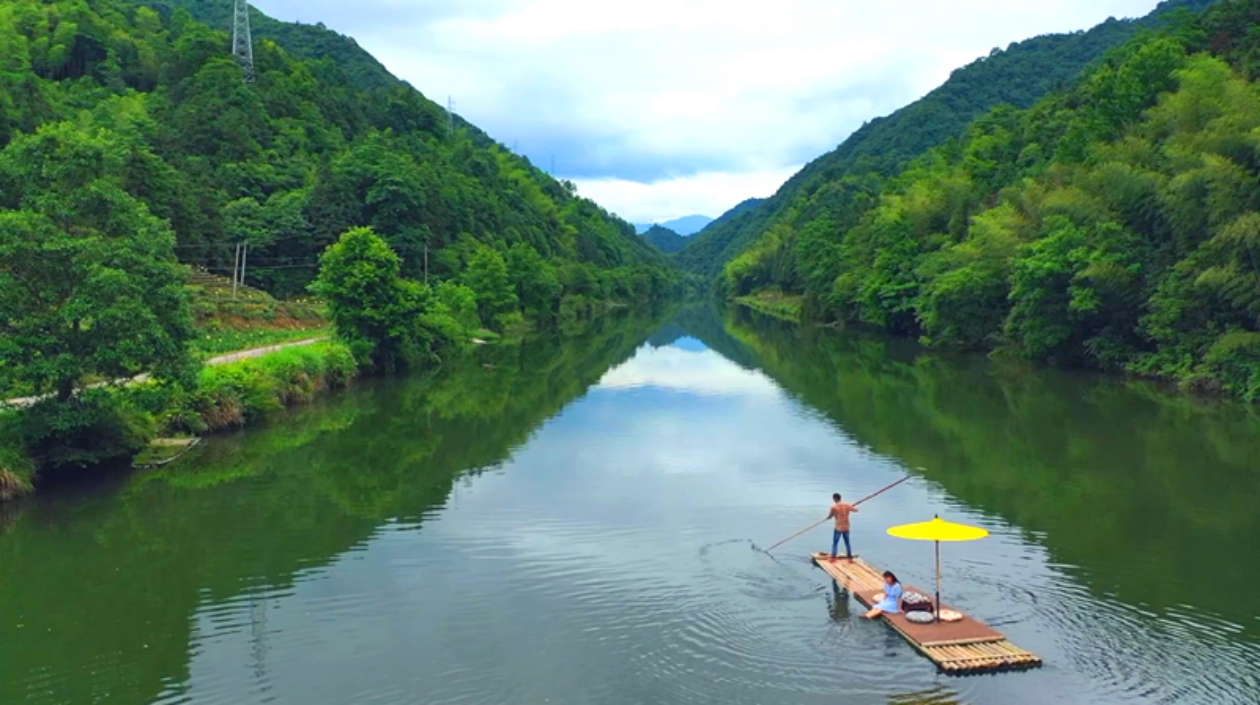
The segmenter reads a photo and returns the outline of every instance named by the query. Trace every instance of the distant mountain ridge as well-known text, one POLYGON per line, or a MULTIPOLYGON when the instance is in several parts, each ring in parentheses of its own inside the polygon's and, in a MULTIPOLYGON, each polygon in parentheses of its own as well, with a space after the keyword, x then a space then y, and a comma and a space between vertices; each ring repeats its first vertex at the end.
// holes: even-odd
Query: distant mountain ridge
POLYGON ((673 254, 681 250, 685 247, 688 240, 672 230, 659 225, 650 227, 647 231, 641 234, 643 238, 666 254, 673 254))
POLYGON ((693 215, 660 223, 650 224, 637 224, 636 228, 639 234, 644 234, 656 225, 672 231, 684 237, 688 237, 698 233, 714 221, 711 217, 700 215, 693 215))

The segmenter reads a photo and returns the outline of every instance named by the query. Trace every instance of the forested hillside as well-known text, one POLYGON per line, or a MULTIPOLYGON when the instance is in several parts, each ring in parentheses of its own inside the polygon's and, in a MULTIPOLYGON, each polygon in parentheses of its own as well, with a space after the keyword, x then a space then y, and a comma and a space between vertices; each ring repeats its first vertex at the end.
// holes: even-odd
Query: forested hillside
POLYGON ((666 254, 673 254, 684 248, 687 243, 687 239, 676 232, 660 225, 654 225, 640 236, 666 254))
POLYGON ((1032 359, 1178 379, 1199 387, 1224 389, 1250 399, 1260 398, 1260 90, 1260 0, 1225 0, 1195 19, 1131 41, 1067 90, 1050 95, 1027 111, 1001 106, 975 122, 962 137, 930 151, 899 175, 839 182, 851 200, 845 209, 823 210, 795 225, 777 224, 722 272, 725 290, 739 296, 766 290, 803 294, 813 315, 921 337, 930 344, 975 349, 1000 348, 1032 359))
MULTIPOLYGON (((668 262, 634 235, 632 228, 473 130, 448 131, 446 111, 389 75, 350 40, 318 27, 287 25, 258 17, 257 82, 247 85, 230 55, 226 26, 209 28, 180 8, 152 8, 113 0, 15 0, 0 7, 1 85, 0 146, 47 139, 57 130, 67 141, 90 136, 121 156, 116 176, 125 191, 175 230, 179 260, 218 271, 231 270, 236 243, 250 242, 250 283, 282 296, 300 293, 314 277, 318 254, 349 228, 371 225, 403 256, 405 273, 423 278, 426 247, 430 279, 458 278, 480 244, 504 253, 517 243, 534 249, 563 288, 547 305, 558 312, 561 296, 633 301, 660 294, 674 284, 668 262), (285 50, 278 42, 295 47, 304 59, 285 50)), ((224 17, 231 0, 186 3, 211 20, 224 17)), ((18 207, 8 190, 5 208, 18 207)))
POLYGON ((223 19, 231 0, 143 4, 112 0, 7 0, 0 4, 0 500, 29 490, 37 471, 132 458, 157 432, 190 433, 229 426, 342 383, 358 369, 385 371, 424 368, 479 337, 520 336, 531 326, 573 332, 613 306, 645 306, 681 292, 687 283, 665 255, 637 236, 634 228, 506 150, 390 75, 350 40, 318 27, 285 25, 257 16, 256 80, 250 83, 231 53, 227 29, 200 24, 181 4, 210 19, 223 19), (247 267, 246 284, 284 298, 316 293, 326 301, 341 342, 245 367, 199 373, 188 264, 219 274, 233 272, 239 251, 247 267), (148 374, 157 383, 125 388, 120 382, 148 374))
POLYGON ((955 71, 946 83, 910 106, 865 125, 832 152, 810 163, 770 198, 751 210, 741 206, 697 235, 677 259, 686 269, 712 277, 729 261, 746 250, 757 240, 775 231, 796 234, 816 220, 829 217, 843 227, 851 224, 852 213, 861 211, 879 185, 879 178, 897 172, 908 162, 951 138, 961 137, 970 122, 1003 103, 1025 109, 1053 90, 1065 88, 1077 79, 1084 68, 1143 31, 1157 28, 1184 12, 1200 11, 1216 0, 1166 0, 1148 17, 1138 20, 1110 20, 1086 32, 1043 36, 1010 45, 955 71))

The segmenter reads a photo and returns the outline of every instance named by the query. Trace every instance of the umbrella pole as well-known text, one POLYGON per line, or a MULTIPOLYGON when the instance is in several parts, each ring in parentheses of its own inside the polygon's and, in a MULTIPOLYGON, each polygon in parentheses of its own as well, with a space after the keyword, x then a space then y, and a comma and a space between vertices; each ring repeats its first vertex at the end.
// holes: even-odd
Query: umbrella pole
POLYGON ((941 601, 940 596, 941 583, 940 562, 940 541, 935 541, 936 561, 936 612, 935 614, 936 620, 939 624, 940 618, 941 601))

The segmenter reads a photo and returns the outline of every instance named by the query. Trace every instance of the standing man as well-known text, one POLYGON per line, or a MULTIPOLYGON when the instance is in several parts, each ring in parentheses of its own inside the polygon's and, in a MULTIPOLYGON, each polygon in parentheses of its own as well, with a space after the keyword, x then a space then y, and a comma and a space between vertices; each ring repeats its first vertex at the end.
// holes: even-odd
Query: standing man
POLYGON ((833 504, 829 512, 828 519, 834 519, 835 523, 830 561, 834 563, 836 561, 839 541, 843 538, 846 549, 847 558, 850 562, 853 558, 850 541, 850 513, 859 511, 856 506, 843 503, 841 495, 837 493, 832 496, 833 504))

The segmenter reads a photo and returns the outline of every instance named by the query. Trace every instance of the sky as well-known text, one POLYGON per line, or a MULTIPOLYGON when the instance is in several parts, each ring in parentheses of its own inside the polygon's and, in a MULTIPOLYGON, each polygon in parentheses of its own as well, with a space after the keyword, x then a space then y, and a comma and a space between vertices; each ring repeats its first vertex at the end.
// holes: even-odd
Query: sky
POLYGON ((254 0, 259 10, 284 21, 320 22, 354 38, 394 73, 440 104, 452 97, 455 111, 538 165, 578 184, 579 192, 632 222, 659 222, 696 213, 716 217, 749 197, 767 197, 807 162, 833 149, 866 121, 895 111, 945 82, 951 71, 1008 44, 1042 34, 1086 29, 1113 17, 1141 17, 1153 9, 1158 0, 761 0, 637 0, 612 3, 605 0, 254 0))

